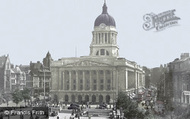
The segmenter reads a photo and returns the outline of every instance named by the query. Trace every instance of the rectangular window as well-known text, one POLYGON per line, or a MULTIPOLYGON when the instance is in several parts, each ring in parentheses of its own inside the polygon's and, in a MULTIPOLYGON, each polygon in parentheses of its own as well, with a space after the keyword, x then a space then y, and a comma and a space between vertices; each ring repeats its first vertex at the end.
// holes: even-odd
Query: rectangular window
POLYGON ((110 79, 107 79, 107 83, 110 83, 111 82, 110 79))
POLYGON ((101 79, 101 83, 104 83, 103 79, 101 79))
POLYGON ((110 71, 108 70, 105 72, 108 74, 110 74, 110 71))
POLYGON ((76 85, 73 85, 73 90, 76 90, 76 85))
POLYGON ((94 79, 94 83, 96 83, 96 79, 94 79))
POLYGON ((82 71, 79 71, 79 74, 82 75, 82 71))
POLYGON ((69 90, 69 85, 67 85, 67 90, 69 90))
POLYGON ((15 80, 10 81, 13 83, 15 83, 15 80))
POLYGON ((96 71, 93 71, 93 74, 96 74, 96 71))
POLYGON ((88 84, 87 86, 86 84, 86 90, 89 90, 90 89, 88 84))
POLYGON ((96 87, 98 86, 94 85, 93 89, 96 90, 96 87))
POLYGON ((80 83, 83 83, 83 80, 81 78, 80 83))
POLYGON ((86 71, 86 74, 89 74, 89 71, 86 71))
POLYGON ((100 70, 100 74, 103 74, 103 70, 100 70))
POLYGON ((109 84, 108 86, 107 84, 107 90, 110 90, 111 89, 109 84))
POLYGON ((105 55, 105 50, 103 49, 101 49, 100 52, 101 55, 105 55))
POLYGON ((83 90, 83 85, 80 85, 80 90, 83 90))
POLYGON ((100 90, 103 90, 104 89, 103 85, 100 85, 100 90))

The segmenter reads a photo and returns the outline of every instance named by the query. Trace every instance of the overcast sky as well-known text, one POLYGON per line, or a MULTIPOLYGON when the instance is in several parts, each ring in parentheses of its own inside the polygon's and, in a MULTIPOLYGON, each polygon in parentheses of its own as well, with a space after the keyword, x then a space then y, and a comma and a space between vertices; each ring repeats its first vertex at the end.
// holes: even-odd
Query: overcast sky
MULTIPOLYGON (((75 49, 77 49, 77 57, 82 56, 88 56, 90 51, 89 47, 92 39, 92 33, 95 19, 101 14, 104 1, 102 0, 0 0, 0 45, 1 43, 0 52, 0 56, 9 54, 11 62, 15 65, 29 65, 30 61, 35 62, 42 61, 48 51, 50 52, 54 60, 65 57, 75 57, 76 55, 75 49)), ((107 0, 108 12, 115 20, 118 33, 118 37, 119 55, 142 66, 146 66, 150 68, 160 66, 160 64, 165 64, 170 62, 179 57, 181 53, 190 52, 190 1, 188 0, 107 0), (156 29, 145 31, 142 26, 144 25, 143 15, 150 13, 158 14, 175 8, 175 16, 182 18, 179 21, 177 26, 170 27, 160 31, 156 31, 156 29)))

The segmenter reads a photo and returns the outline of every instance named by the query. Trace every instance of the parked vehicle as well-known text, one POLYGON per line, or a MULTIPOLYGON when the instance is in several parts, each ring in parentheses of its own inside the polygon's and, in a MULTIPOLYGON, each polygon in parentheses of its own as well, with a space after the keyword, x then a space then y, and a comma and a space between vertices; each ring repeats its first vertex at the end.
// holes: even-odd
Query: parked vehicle
POLYGON ((78 107, 79 109, 79 105, 75 103, 71 103, 70 106, 70 107, 75 106, 73 107, 78 107))
POLYGON ((105 103, 103 103, 99 105, 99 107, 106 108, 107 108, 107 104, 105 103))
POLYGON ((57 116, 59 114, 55 111, 52 111, 52 113, 51 111, 49 115, 52 116, 57 116))
POLYGON ((68 109, 79 109, 79 107, 75 106, 69 106, 68 109))

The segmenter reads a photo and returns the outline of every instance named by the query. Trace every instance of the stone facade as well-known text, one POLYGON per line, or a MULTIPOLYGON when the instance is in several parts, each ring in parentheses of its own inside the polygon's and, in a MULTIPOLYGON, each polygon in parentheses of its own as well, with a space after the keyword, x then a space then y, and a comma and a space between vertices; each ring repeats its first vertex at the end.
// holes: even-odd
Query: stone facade
POLYGON ((117 97, 118 91, 125 91, 131 93, 135 91, 139 88, 144 87, 144 73, 141 68, 137 66, 137 65, 127 61, 126 59, 110 58, 107 59, 103 58, 93 57, 95 58, 89 57, 82 57, 78 58, 65 58, 61 60, 53 62, 51 69, 52 73, 52 88, 51 93, 58 95, 59 99, 64 102, 74 102, 89 101, 94 103, 99 102, 107 102, 114 101, 117 97))
POLYGON ((45 93, 49 93, 49 91, 51 87, 50 80, 51 82, 51 74, 50 67, 49 67, 52 60, 50 53, 48 52, 46 56, 43 60, 43 64, 38 61, 39 62, 35 63, 30 62, 30 80, 28 82, 28 86, 31 86, 27 88, 29 88, 33 89, 34 93, 44 93, 44 89, 45 89, 45 93), (44 86, 45 83, 45 88, 44 86))
POLYGON ((182 55, 181 53, 181 58, 179 59, 177 59, 169 64, 170 70, 172 71, 173 87, 173 99, 175 102, 179 102, 183 103, 190 104, 190 60, 189 53, 183 53, 182 55))
POLYGON ((23 90, 26 86, 26 73, 22 71, 21 71, 19 66, 15 66, 17 67, 11 69, 11 91, 13 91, 17 89, 19 90, 23 90))
POLYGON ((58 97, 59 101, 67 103, 74 102, 86 102, 99 103, 103 102, 112 103, 117 100, 117 95, 119 91, 123 91, 127 93, 133 93, 134 91, 138 92, 138 89, 143 88, 145 84, 144 72, 141 67, 134 62, 129 61, 124 58, 119 57, 119 48, 117 44, 117 33, 114 20, 107 12, 107 8, 106 4, 104 4, 102 13, 95 21, 94 31, 92 33, 93 37, 90 46, 90 55, 86 56, 69 58, 63 58, 52 62, 51 65, 52 78, 51 82, 52 86, 51 93, 52 97, 58 97))
POLYGON ((163 73, 160 78, 160 82, 158 88, 158 97, 159 99, 164 101, 167 103, 173 103, 171 102, 185 104, 190 104, 190 60, 189 53, 182 53, 180 58, 177 58, 173 61, 167 64, 167 65, 168 66, 163 68, 163 73))
POLYGON ((9 57, 9 55, 5 56, 6 55, 0 57, 0 92, 3 93, 10 93, 11 89, 11 80, 10 82, 11 74, 11 63, 9 57))

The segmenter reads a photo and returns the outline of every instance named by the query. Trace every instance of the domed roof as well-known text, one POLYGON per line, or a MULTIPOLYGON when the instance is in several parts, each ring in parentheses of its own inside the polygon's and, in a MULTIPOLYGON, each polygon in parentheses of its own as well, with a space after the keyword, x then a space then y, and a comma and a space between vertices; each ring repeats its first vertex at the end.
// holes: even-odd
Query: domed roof
POLYGON ((114 18, 107 13, 107 8, 106 3, 104 3, 103 8, 102 14, 97 17, 95 21, 94 26, 98 26, 102 23, 103 23, 107 26, 112 26, 116 27, 115 21, 114 18))

